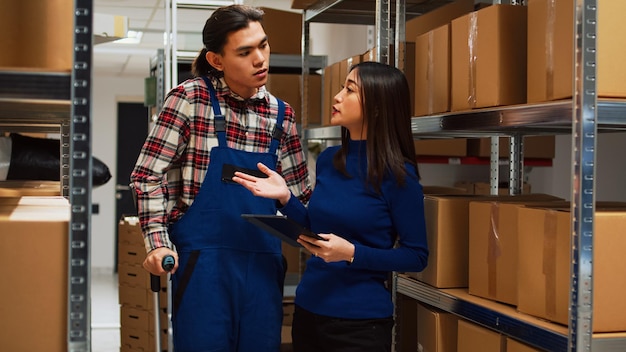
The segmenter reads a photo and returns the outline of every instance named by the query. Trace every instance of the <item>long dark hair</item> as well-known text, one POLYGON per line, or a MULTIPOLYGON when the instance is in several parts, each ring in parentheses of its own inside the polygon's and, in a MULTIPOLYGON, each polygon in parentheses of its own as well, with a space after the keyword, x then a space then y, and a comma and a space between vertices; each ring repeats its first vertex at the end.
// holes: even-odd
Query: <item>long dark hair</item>
MULTIPOLYGON (((367 183, 371 185, 379 193, 385 175, 391 174, 400 185, 404 185, 407 174, 405 163, 412 164, 419 178, 416 156, 411 128, 411 100, 408 82, 403 72, 392 66, 376 62, 362 62, 351 67, 350 71, 355 70, 360 85, 361 105, 363 116, 363 123, 367 125, 367 183)), ((349 131, 343 126, 341 132, 342 145, 334 157, 334 165, 339 171, 348 176, 346 169, 346 158, 350 137, 349 131)))
POLYGON ((192 72, 194 76, 199 77, 217 71, 210 65, 206 59, 206 53, 209 51, 217 53, 223 53, 223 49, 226 43, 228 35, 232 32, 248 27, 250 22, 262 22, 264 13, 261 9, 244 5, 232 5, 220 8, 213 12, 207 20, 203 29, 203 42, 204 46, 192 64, 192 72))

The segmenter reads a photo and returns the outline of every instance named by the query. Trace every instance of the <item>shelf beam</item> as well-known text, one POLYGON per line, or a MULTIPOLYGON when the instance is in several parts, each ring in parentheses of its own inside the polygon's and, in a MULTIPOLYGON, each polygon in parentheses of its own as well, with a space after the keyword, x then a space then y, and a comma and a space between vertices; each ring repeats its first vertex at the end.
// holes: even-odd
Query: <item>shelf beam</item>
MULTIPOLYGON (((412 131, 415 137, 423 138, 428 137, 441 138, 444 133, 446 137, 481 137, 497 135, 506 136, 519 134, 523 135, 568 134, 572 133, 572 99, 562 101, 543 103, 507 106, 479 109, 469 111, 438 114, 424 117, 413 117, 411 121, 412 131)), ((597 104, 598 118, 598 129, 604 132, 617 131, 626 131, 626 100, 610 99, 599 99, 597 104)), ((309 139, 340 139, 340 126, 324 126, 310 129, 304 132, 304 138, 309 139)))
POLYGON ((405 295, 432 306, 460 316, 491 329, 520 340, 525 341, 536 347, 555 352, 567 350, 567 336, 562 333, 550 330, 534 324, 511 316, 498 311, 460 298, 421 282, 398 274, 398 293, 405 295))

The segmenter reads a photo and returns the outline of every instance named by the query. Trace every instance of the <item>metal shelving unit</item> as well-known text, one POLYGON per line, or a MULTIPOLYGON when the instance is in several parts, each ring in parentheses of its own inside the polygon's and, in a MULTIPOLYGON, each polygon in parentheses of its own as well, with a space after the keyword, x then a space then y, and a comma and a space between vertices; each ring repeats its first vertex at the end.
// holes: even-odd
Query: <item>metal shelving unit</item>
MULTIPOLYGON (((156 93, 156 100, 157 114, 160 109, 164 101, 164 97, 167 91, 165 84, 167 73, 166 58, 163 49, 159 49, 156 55, 151 58, 150 65, 150 75, 156 77, 157 86, 156 93)), ((285 70, 289 72, 297 71, 300 72, 302 68, 301 61, 301 57, 297 55, 277 54, 270 54, 270 70, 285 70)), ((180 66, 190 67, 193 61, 199 53, 191 51, 177 51, 177 69, 176 73, 177 85, 180 78, 178 76, 180 66)), ((326 56, 309 56, 310 70, 317 70, 326 66, 326 56)))
POLYGON ((166 16, 165 30, 166 34, 165 41, 164 59, 165 75, 164 83, 165 91, 168 91, 178 84, 178 60, 181 55, 178 49, 178 9, 187 9, 213 11, 220 7, 235 4, 241 4, 244 0, 165 0, 165 18, 166 16))
POLYGON ((89 351, 91 346, 90 267, 90 230, 92 175, 91 142, 91 89, 93 0, 74 0, 74 41, 73 64, 71 72, 44 72, 35 70, 17 69, 13 70, 7 69, 0 71, 0 132, 36 132, 61 134, 61 193, 69 200, 71 212, 70 216, 68 246, 68 330, 67 341, 68 351, 89 351))
MULTIPOLYGON (((511 138, 510 171, 511 194, 517 194, 521 186, 521 149, 524 135, 551 134, 572 134, 572 183, 579 186, 573 188, 571 197, 572 231, 570 302, 570 324, 560 329, 546 326, 535 321, 526 321, 509 312, 503 312, 489 308, 461 292, 437 289, 402 275, 396 275, 393 287, 394 295, 401 294, 452 313, 542 349, 550 351, 626 351, 626 337, 622 334, 592 334, 593 296, 593 245, 595 206, 595 176, 596 140, 599 132, 626 131, 626 100, 597 99, 596 93, 596 48, 597 0, 575 0, 574 42, 575 54, 573 99, 560 101, 481 109, 466 112, 448 113, 412 119, 412 132, 416 138, 441 137, 492 137, 492 164, 498 165, 497 141, 499 136, 507 136, 511 138)), ((386 62, 388 56, 385 51, 391 42, 389 38, 392 8, 389 0, 365 1, 337 1, 326 0, 317 2, 305 11, 304 38, 305 57, 308 44, 308 22, 349 23, 370 24, 375 17, 379 61, 386 62)), ((412 9, 410 0, 396 0, 396 42, 404 40, 403 18, 410 18, 412 9)), ((340 139, 340 130, 337 126, 306 129, 303 134, 305 140, 340 139)), ((523 5, 523 1, 497 1, 492 2, 523 5)), ((427 3, 433 7, 436 1, 427 3)), ((452 1, 440 1, 440 5, 452 1)))

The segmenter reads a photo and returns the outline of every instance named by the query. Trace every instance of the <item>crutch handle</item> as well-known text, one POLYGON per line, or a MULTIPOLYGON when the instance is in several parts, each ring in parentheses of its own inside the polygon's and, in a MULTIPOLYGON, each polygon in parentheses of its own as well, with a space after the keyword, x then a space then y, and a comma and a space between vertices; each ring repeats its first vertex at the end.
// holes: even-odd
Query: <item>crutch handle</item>
POLYGON ((165 271, 169 272, 170 271, 174 268, 175 262, 175 260, 173 256, 171 255, 167 255, 163 257, 162 262, 162 267, 165 271))
MULTIPOLYGON (((174 266, 175 262, 174 256, 170 255, 166 255, 162 260, 161 264, 163 269, 168 272, 172 270, 174 266)), ((160 290, 160 276, 154 275, 155 274, 150 274, 150 284, 152 292, 159 292, 160 290)))

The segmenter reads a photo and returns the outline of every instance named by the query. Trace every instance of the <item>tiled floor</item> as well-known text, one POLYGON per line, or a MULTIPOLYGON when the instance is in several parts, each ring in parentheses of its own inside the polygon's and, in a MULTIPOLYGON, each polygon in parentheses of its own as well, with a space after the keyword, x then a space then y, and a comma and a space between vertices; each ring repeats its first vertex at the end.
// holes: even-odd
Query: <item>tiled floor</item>
POLYGON ((91 327, 92 352, 119 352, 120 348, 120 307, 118 301, 118 281, 117 274, 114 274, 112 269, 92 269, 91 284, 91 327))

